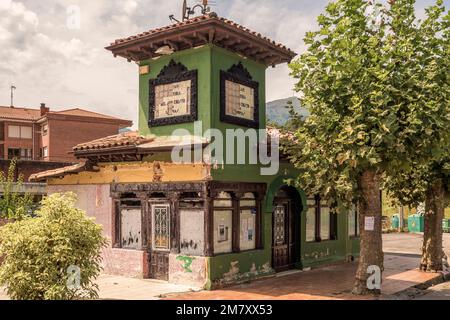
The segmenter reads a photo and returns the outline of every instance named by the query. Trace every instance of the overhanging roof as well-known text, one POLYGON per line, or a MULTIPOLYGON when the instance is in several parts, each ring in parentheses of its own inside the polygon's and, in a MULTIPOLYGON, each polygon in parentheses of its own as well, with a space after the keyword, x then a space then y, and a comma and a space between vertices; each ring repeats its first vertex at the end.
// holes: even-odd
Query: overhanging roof
POLYGON ((230 20, 224 18, 218 17, 216 13, 210 13, 168 26, 152 30, 133 36, 117 40, 105 49, 109 50, 116 56, 124 57, 130 61, 141 61, 159 56, 156 52, 160 47, 167 45, 171 47, 174 51, 179 51, 207 44, 213 44, 226 49, 237 53, 254 60, 267 66, 290 62, 297 54, 285 46, 276 42, 230 20))

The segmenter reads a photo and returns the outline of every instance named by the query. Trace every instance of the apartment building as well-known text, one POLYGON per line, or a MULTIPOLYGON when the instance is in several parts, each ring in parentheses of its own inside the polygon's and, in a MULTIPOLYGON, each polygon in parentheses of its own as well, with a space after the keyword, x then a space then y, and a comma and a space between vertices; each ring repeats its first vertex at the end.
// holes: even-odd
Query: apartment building
POLYGON ((16 158, 22 160, 53 162, 74 162, 78 161, 71 153, 72 147, 78 144, 118 133, 122 129, 132 125, 132 121, 116 118, 111 116, 77 108, 59 111, 51 111, 44 103, 38 108, 0 107, 0 159, 11 159, 16 158))

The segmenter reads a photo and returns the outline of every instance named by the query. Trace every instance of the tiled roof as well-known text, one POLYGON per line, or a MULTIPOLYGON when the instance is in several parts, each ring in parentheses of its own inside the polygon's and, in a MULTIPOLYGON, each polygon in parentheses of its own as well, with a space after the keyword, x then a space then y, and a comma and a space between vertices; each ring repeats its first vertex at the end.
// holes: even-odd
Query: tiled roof
POLYGON ((66 115, 77 116, 86 117, 101 118, 115 120, 121 120, 121 119, 103 114, 98 113, 78 108, 73 108, 75 109, 71 109, 60 111, 54 111, 50 113, 57 114, 66 115))
POLYGON ((35 182, 40 181, 42 181, 48 178, 55 177, 63 176, 67 174, 72 174, 80 172, 85 171, 86 167, 86 163, 81 163, 73 165, 59 168, 51 170, 49 170, 30 175, 29 181, 35 182))
POLYGON ((245 27, 226 18, 219 17, 214 13, 210 13, 187 20, 171 25, 155 29, 132 36, 120 39, 115 40, 111 45, 115 45, 142 38, 144 38, 147 36, 152 35, 170 30, 176 29, 184 26, 193 24, 204 21, 216 19, 228 25, 246 32, 258 37, 266 41, 270 44, 275 45, 280 48, 292 52, 294 55, 295 53, 285 46, 270 39, 264 36, 260 33, 252 31, 245 27))
POLYGON ((156 51, 157 48, 164 45, 169 45, 174 51, 178 51, 209 43, 231 50, 265 64, 277 64, 285 62, 289 62, 296 56, 295 52, 283 45, 228 19, 218 17, 216 13, 210 13, 164 27, 151 30, 132 36, 116 40, 109 45, 106 49, 112 51, 115 56, 121 56, 131 60, 140 61, 160 55, 156 51))
MULTIPOLYGON (((23 108, 17 107, 12 107, 0 106, 0 119, 14 119, 21 120, 36 121, 42 118, 40 109, 23 108)), ((123 125, 127 126, 131 126, 132 122, 128 120, 124 120, 114 117, 78 108, 59 111, 50 111, 45 115, 62 115, 83 117, 90 118, 102 119, 120 122, 123 125)))
POLYGON ((101 149, 105 149, 117 147, 128 146, 135 146, 152 141, 155 137, 150 137, 150 138, 139 135, 135 130, 131 132, 127 132, 98 139, 77 145, 73 149, 74 152, 101 149))
POLYGON ((0 118, 9 119, 33 120, 36 120, 40 118, 40 110, 38 109, 33 109, 25 108, 0 106, 0 118))

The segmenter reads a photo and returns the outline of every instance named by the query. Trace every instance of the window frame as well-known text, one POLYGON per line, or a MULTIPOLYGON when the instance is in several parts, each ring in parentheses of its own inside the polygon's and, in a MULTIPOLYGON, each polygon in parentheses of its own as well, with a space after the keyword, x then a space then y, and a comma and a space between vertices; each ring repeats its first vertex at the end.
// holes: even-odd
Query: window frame
POLYGON ((43 124, 41 129, 42 133, 42 136, 46 136, 48 133, 48 123, 44 123, 46 124, 43 124))
POLYGON ((16 139, 20 139, 21 138, 21 134, 20 125, 8 125, 8 138, 16 139), (11 128, 14 128, 12 127, 17 128, 18 128, 18 136, 12 136, 11 133, 11 128))
POLYGON ((263 249, 263 245, 261 240, 262 226, 261 208, 262 200, 255 191, 248 191, 242 194, 230 191, 223 190, 217 193, 218 196, 221 192, 225 192, 231 195, 231 199, 214 197, 212 199, 212 225, 215 226, 215 211, 231 211, 232 215, 231 232, 231 243, 232 250, 229 252, 225 252, 215 253, 215 234, 216 230, 213 230, 213 238, 211 239, 212 245, 213 256, 217 256, 236 253, 257 251, 263 249), (255 219, 254 237, 255 239, 255 248, 249 249, 241 250, 241 210, 256 210, 255 219), (231 200, 232 207, 216 206, 214 205, 217 200, 219 201, 224 200, 231 200), (241 206, 240 201, 248 201, 250 200, 255 201, 255 206, 241 206), (243 196, 248 193, 252 193, 254 197, 252 198, 247 198, 243 196))
POLYGON ((315 223, 314 227, 315 233, 315 240, 308 240, 305 242, 310 243, 323 242, 334 241, 338 240, 338 224, 337 215, 332 209, 332 205, 328 205, 324 206, 322 204, 323 198, 319 195, 315 195, 314 198, 310 196, 307 200, 314 201, 314 205, 307 205, 307 211, 311 208, 315 208, 315 223), (321 224, 321 220, 322 208, 329 208, 329 216, 330 214, 329 223, 329 232, 328 239, 322 239, 321 224))
POLYGON ((348 221, 347 222, 348 233, 347 236, 351 239, 356 239, 360 238, 359 217, 358 209, 356 205, 353 205, 350 210, 353 211, 354 211, 354 217, 355 221, 354 222, 354 233, 352 236, 350 233, 349 222, 350 217, 348 214, 347 217, 348 221))
POLYGON ((172 235, 171 224, 172 224, 171 209, 171 205, 168 201, 164 203, 151 203, 151 247, 152 251, 165 252, 170 252, 172 248, 172 238, 171 240, 172 235), (160 248, 155 246, 156 243, 155 238, 156 240, 155 225, 156 227, 155 220, 155 208, 157 207, 162 207, 166 208, 167 212, 168 241, 168 245, 167 248, 160 248))

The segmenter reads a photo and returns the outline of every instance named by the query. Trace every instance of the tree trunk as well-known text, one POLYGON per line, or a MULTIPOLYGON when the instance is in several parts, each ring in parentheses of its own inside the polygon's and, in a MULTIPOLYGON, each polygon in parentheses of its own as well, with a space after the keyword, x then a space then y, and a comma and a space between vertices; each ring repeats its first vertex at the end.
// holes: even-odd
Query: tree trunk
POLYGON ((442 261, 443 257, 442 222, 444 217, 445 188, 442 179, 438 179, 428 188, 425 204, 424 229, 424 234, 420 270, 427 272, 435 272, 444 270, 442 261))
MULTIPOLYGON (((358 208, 360 231, 360 252, 359 263, 353 290, 353 294, 361 295, 376 294, 380 294, 380 289, 367 286, 370 275, 371 276, 369 267, 373 266, 378 267, 381 272, 383 271, 383 263, 384 257, 382 247, 382 208, 380 186, 380 178, 375 170, 368 170, 363 172, 360 178, 360 186, 362 194, 361 200, 358 203, 358 208), (374 222, 372 229, 371 224, 372 218, 374 222), (368 230, 366 230, 366 220, 367 224, 368 230)), ((378 276, 381 278, 381 274, 378 276)))

